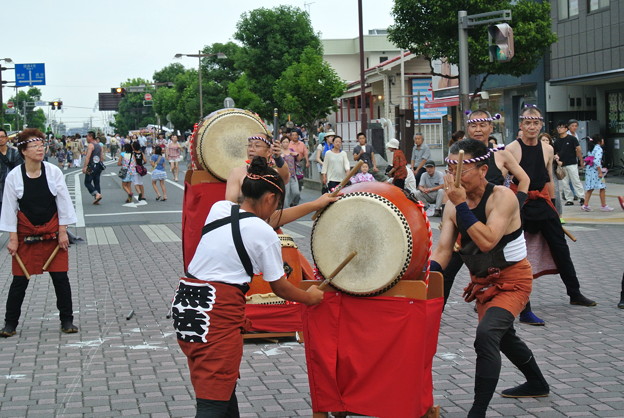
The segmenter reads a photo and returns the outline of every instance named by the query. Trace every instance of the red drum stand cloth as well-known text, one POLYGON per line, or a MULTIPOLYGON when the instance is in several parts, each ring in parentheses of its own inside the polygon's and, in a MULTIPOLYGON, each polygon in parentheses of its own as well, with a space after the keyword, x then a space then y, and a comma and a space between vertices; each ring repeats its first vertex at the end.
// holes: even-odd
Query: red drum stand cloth
POLYGON ((321 304, 309 307, 302 306, 306 356, 313 412, 346 411, 359 414, 384 418, 409 417, 422 417, 433 404, 432 363, 436 351, 443 304, 443 298, 420 300, 399 297, 354 297, 338 292, 327 292, 321 304))

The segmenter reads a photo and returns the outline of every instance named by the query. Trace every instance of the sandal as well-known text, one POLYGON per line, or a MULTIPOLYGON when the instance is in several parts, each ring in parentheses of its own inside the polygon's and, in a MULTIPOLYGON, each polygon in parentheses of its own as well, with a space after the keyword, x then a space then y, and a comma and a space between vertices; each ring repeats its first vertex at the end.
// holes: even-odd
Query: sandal
POLYGON ((157 201, 161 200, 161 196, 157 196, 155 200, 157 201))
POLYGON ((71 333, 76 333, 78 332, 78 328, 70 321, 68 322, 66 322, 61 325, 61 331, 64 333, 70 334, 71 333))
POLYGON ((159 201, 163 202, 167 200, 167 198, 165 197, 163 198, 159 201))
POLYGON ((102 196, 103 195, 99 194, 99 197, 95 198, 94 202, 93 203, 94 205, 98 205, 102 198, 102 196))

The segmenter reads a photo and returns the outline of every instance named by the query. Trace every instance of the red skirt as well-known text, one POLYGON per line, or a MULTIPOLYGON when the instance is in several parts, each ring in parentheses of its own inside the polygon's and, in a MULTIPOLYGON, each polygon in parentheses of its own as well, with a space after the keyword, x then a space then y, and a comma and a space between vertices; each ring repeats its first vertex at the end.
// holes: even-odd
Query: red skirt
MULTIPOLYGON (((17 216, 18 221, 17 228, 18 238, 19 244, 17 252, 24 264, 30 275, 43 273, 43 266, 58 244, 58 239, 48 239, 30 244, 24 243, 24 238, 30 236, 43 236, 53 234, 58 234, 59 229, 58 214, 55 214, 52 219, 43 225, 35 226, 28 219, 23 212, 18 211, 17 216)), ((46 271, 52 272, 68 272, 68 251, 60 250, 59 251, 46 271)), ((12 274, 19 276, 25 275, 14 256, 12 262, 12 274)))
POLYGON ((193 386, 197 398, 225 401, 229 400, 234 390, 239 374, 239 370, 243 352, 242 332, 245 325, 245 299, 242 290, 234 286, 218 282, 209 282, 188 278, 181 278, 172 305, 172 315, 179 345, 187 358, 193 386))

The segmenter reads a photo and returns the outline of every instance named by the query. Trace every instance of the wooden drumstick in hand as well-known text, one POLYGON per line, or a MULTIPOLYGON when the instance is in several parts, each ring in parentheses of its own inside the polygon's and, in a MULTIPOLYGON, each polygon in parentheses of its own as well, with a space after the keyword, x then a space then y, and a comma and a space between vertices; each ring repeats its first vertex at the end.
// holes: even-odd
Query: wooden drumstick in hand
POLYGON ((26 268, 21 258, 17 252, 14 255, 18 264, 22 270, 25 276, 29 281, 31 277, 26 268))
POLYGON ((43 267, 43 269, 45 272, 59 251, 60 249, 60 245, 57 245, 53 252, 52 252, 50 256, 47 260, 43 267))
POLYGON ((464 150, 460 150, 459 152, 458 163, 456 168, 455 179, 455 187, 458 188, 460 187, 460 183, 462 174, 464 155, 464 150))
POLYGON ((330 276, 325 279, 318 288, 321 290, 325 289, 330 283, 333 278, 357 255, 357 253, 358 252, 354 251, 348 255, 330 275, 330 276))
MULTIPOLYGON (((347 174, 340 184, 336 187, 334 191, 329 194, 333 197, 337 196, 341 189, 348 184, 353 176, 355 176, 364 162, 363 160, 360 160, 347 174)), ((312 217, 312 220, 316 220, 320 214, 322 210, 318 210, 312 217)))

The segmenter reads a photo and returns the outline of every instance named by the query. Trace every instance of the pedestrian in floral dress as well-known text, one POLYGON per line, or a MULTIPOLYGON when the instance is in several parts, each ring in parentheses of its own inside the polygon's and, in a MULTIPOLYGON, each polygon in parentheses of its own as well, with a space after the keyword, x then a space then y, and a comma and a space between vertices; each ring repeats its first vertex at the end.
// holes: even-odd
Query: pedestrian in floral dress
POLYGON ((602 162, 603 152, 602 147, 604 140, 602 136, 598 134, 588 140, 588 154, 585 158, 585 196, 584 205, 580 206, 582 211, 592 211, 592 208, 588 204, 594 189, 599 189, 599 194, 601 202, 601 211, 609 212, 614 210, 606 204, 606 185, 604 179, 604 174, 602 170, 602 162))

